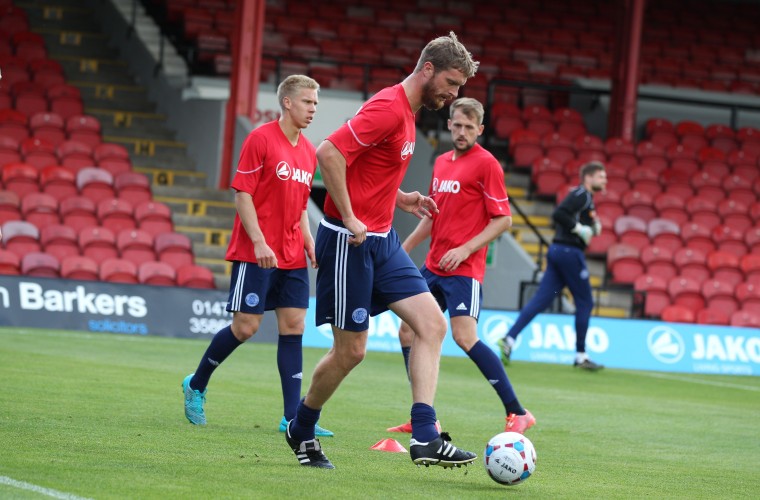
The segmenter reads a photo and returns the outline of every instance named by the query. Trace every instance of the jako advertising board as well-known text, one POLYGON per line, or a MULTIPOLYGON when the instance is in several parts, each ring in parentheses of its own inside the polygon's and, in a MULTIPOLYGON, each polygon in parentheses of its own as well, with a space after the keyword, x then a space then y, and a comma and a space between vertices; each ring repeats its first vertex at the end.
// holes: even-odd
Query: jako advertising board
MULTIPOLYGON (((52 328, 95 332, 197 338, 208 338, 231 322, 231 315, 225 309, 228 295, 225 291, 9 276, 0 276, 0 326, 52 328)), ((711 374, 760 375, 760 329, 593 317, 587 335, 587 350, 593 359, 611 368, 711 374)), ((575 350, 574 316, 569 315, 543 314, 536 317, 521 334, 512 355, 513 360, 572 364, 575 350)), ((368 351, 401 352, 398 337, 399 318, 387 312, 370 319, 368 351)), ((496 340, 505 335, 517 316, 517 312, 482 310, 478 326, 478 336, 497 352, 496 340)), ((304 347, 329 348, 333 345, 330 326, 314 327, 315 299, 311 298, 306 320, 304 347)), ((276 337, 276 322, 268 312, 256 337, 256 341, 273 341, 276 337)), ((447 356, 465 356, 448 332, 441 353, 447 356)))

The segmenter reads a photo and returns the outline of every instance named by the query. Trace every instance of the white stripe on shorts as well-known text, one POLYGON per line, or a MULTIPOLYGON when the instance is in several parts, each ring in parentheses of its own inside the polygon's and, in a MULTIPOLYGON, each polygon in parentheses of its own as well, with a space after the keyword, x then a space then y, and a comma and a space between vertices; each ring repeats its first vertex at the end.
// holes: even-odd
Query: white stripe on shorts
POLYGON ((348 252, 348 240, 349 234, 338 231, 336 243, 336 254, 334 280, 334 292, 335 326, 341 329, 345 329, 346 291, 346 271, 348 252))
POLYGON ((472 278, 471 299, 470 316, 476 318, 478 317, 479 313, 480 303, 479 299, 480 293, 480 282, 472 278))
POLYGON ((238 267, 238 275, 236 281, 235 287, 233 293, 230 303, 230 307, 232 311, 240 311, 243 297, 242 296, 243 287, 244 283, 244 279, 247 263, 241 261, 238 267))

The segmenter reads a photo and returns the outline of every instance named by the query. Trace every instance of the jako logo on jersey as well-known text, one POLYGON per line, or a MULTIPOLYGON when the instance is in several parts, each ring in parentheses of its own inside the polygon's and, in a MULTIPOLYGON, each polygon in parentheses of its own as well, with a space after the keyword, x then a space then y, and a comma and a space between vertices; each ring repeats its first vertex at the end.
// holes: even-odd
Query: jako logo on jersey
POLYGON ((292 178, 294 181, 303 183, 307 185, 311 185, 312 179, 312 174, 297 168, 291 168, 284 160, 276 166, 276 174, 278 178, 284 181, 292 178))
POLYGON ((401 152, 401 158, 402 160, 406 160, 408 156, 412 155, 414 151, 415 143, 413 142, 406 141, 403 146, 401 152))
POLYGON ((456 193, 460 192, 461 186, 458 180, 443 180, 438 183, 436 192, 441 193, 452 193, 456 194, 456 193))

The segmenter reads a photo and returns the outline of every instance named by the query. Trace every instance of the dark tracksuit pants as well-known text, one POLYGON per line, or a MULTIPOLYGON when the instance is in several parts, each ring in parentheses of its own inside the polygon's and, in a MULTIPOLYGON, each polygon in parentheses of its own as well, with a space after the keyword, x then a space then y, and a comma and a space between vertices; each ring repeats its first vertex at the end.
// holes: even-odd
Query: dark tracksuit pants
POLYGON ((547 254, 547 266, 537 292, 521 312, 515 323, 507 334, 514 338, 529 324, 536 315, 544 311, 561 292, 565 286, 569 288, 573 296, 576 308, 575 319, 576 341, 576 352, 585 352, 585 339, 593 306, 593 302, 590 281, 583 250, 575 246, 553 243, 549 248, 547 254))

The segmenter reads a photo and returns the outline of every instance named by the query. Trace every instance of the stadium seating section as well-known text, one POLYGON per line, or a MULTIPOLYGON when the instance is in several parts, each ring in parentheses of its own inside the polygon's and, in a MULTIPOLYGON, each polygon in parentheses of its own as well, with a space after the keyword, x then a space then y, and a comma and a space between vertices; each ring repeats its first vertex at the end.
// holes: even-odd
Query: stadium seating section
POLYGON ((215 288, 213 276, 208 269, 195 265, 190 241, 185 235, 174 233, 170 207, 153 199, 150 182, 146 176, 132 170, 129 152, 122 145, 103 142, 99 119, 86 113, 79 89, 67 83, 61 64, 48 57, 44 39, 38 34, 30 32, 26 12, 11 2, 0 2, 0 162, 0 226, 3 236, 0 246, 0 274, 58 277, 72 279, 215 288))

